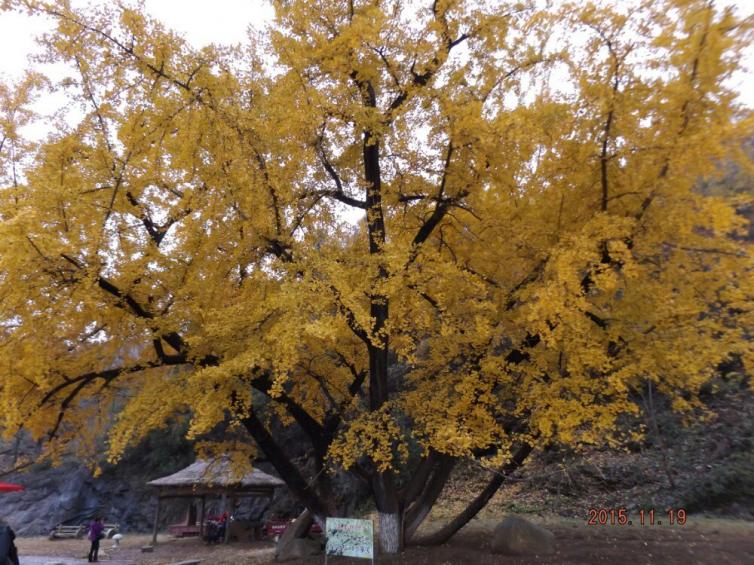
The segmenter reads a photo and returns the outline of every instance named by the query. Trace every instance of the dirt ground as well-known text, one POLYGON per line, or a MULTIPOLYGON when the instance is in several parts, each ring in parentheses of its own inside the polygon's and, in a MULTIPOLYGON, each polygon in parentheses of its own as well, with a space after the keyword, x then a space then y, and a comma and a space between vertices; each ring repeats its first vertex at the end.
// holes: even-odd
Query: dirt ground
MULTIPOLYGON (((130 563, 141 565, 161 565, 191 559, 201 559, 203 563, 223 565, 271 563, 274 559, 274 544, 270 542, 234 543, 226 545, 218 544, 208 545, 196 538, 177 539, 167 535, 159 534, 157 545, 152 553, 143 553, 140 548, 151 544, 152 536, 145 534, 131 534, 125 533, 118 549, 112 549, 113 540, 101 540, 100 562, 117 564, 130 563)), ((16 540, 21 560, 21 565, 25 565, 25 556, 49 557, 49 562, 58 562, 51 558, 86 560, 90 542, 86 540, 65 539, 51 541, 46 537, 23 537, 16 540)), ((27 559, 29 565, 43 564, 47 562, 39 559, 27 559)))
MULTIPOLYGON (((489 535, 498 520, 475 520, 446 545, 430 548, 410 548, 398 556, 380 556, 375 562, 405 565, 505 564, 510 565, 544 564, 557 565, 607 564, 614 565, 675 564, 754 565, 754 522, 689 516, 685 526, 589 526, 579 520, 556 517, 526 516, 531 520, 549 528, 556 536, 556 553, 548 556, 517 557, 492 555, 489 550, 489 535)), ((141 553, 140 548, 151 540, 151 536, 125 534, 120 549, 111 551, 111 540, 104 540, 102 546, 105 551, 102 562, 134 563, 147 565, 168 564, 191 558, 198 559, 207 564, 218 565, 272 563, 275 549, 271 542, 239 543, 223 546, 207 546, 196 539, 174 539, 161 535, 154 553, 141 553)), ((88 547, 84 540, 67 540, 51 541, 39 537, 18 539, 23 564, 23 555, 84 558, 88 547)), ((329 558, 332 565, 363 565, 367 561, 341 558, 329 558)), ((323 557, 288 562, 299 565, 323 562, 323 557)))

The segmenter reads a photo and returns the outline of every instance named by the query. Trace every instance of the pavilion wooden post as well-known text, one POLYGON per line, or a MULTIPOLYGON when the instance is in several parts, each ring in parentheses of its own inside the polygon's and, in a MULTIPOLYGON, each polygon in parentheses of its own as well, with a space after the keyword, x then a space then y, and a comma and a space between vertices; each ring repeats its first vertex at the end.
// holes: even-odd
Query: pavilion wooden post
POLYGON ((200 527, 200 537, 204 537, 204 528, 206 509, 206 495, 202 495, 201 500, 201 504, 200 527))
POLYGON ((156 545, 159 522, 160 509, 162 497, 158 494, 157 500, 157 504, 155 510, 154 522, 153 531, 152 546, 156 545))

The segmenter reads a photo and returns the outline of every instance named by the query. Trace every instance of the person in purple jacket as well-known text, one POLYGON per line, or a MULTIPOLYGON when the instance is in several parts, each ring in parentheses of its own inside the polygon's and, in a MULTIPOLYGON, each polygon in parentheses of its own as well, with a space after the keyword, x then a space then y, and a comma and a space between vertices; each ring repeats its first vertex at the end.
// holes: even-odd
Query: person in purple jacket
POLYGON ((88 556, 88 562, 97 562, 98 560, 99 542, 103 535, 104 526, 102 517, 97 516, 90 524, 88 538, 91 542, 91 547, 88 556))

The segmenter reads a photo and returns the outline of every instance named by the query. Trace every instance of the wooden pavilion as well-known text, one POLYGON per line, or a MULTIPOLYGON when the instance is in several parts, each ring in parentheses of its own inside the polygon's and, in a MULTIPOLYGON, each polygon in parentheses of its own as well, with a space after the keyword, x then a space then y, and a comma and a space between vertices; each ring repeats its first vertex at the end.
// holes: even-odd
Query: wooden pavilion
MULTIPOLYGON (((192 522, 191 511, 186 528, 193 527, 198 535, 203 535, 206 516, 206 501, 208 497, 220 498, 223 510, 230 514, 235 505, 236 500, 243 497, 264 498, 273 498, 275 488, 286 485, 282 480, 256 469, 240 477, 232 471, 229 458, 223 457, 210 461, 198 460, 187 467, 171 475, 156 479, 146 483, 157 489, 157 503, 155 513, 152 544, 156 542, 162 500, 173 498, 187 498, 200 499, 201 507, 198 527, 195 513, 192 522)), ((228 541, 230 533, 230 524, 226 524, 224 541, 228 541)))

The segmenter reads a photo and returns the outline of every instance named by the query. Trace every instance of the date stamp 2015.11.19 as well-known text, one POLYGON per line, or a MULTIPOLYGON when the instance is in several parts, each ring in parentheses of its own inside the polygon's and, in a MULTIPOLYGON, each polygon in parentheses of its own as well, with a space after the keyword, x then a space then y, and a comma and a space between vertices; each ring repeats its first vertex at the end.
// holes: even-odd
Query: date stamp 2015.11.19
POLYGON ((681 508, 677 509, 668 509, 664 511, 657 511, 654 509, 640 509, 631 513, 625 508, 588 508, 588 514, 587 525, 594 526, 660 526, 664 525, 673 526, 685 526, 687 517, 685 509, 681 508))

